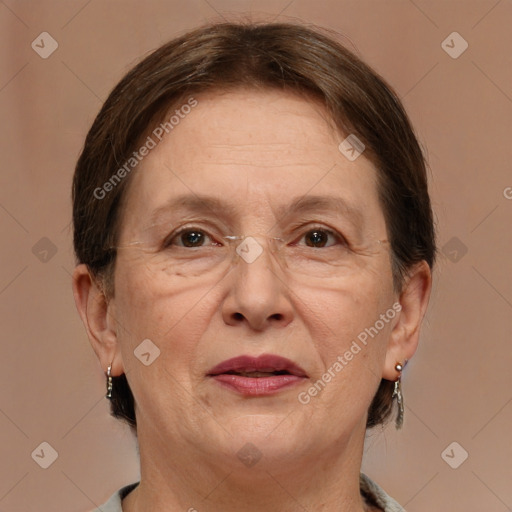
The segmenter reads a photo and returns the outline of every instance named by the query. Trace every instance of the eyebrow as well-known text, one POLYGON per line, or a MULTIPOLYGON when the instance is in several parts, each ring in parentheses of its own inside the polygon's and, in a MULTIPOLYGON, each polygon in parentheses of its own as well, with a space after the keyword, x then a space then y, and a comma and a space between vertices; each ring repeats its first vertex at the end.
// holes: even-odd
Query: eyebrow
POLYGON ((234 216, 237 212, 237 208, 221 199, 212 196, 193 194, 184 194, 171 199, 161 206, 155 209, 151 214, 149 220, 151 225, 158 222, 159 218, 167 213, 172 212, 192 211, 199 214, 210 214, 214 213, 217 215, 222 212, 226 216, 234 216))
MULTIPOLYGON (((238 212, 238 207, 224 200, 214 196, 195 194, 184 194, 171 199, 151 213, 149 220, 151 225, 157 222, 165 214, 170 212, 175 213, 190 211, 200 214, 215 214, 226 218, 235 216, 238 212)), ((362 211, 341 197, 316 195, 309 195, 293 198, 289 205, 282 205, 273 210, 277 219, 282 219, 292 214, 323 211, 340 213, 349 218, 358 226, 363 223, 363 216, 362 211)))

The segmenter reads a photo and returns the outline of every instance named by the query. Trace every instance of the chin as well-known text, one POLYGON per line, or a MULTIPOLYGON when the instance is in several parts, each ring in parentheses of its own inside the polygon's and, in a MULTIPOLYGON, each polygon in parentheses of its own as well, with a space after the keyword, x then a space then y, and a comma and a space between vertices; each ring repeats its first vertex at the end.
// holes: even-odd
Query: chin
MULTIPOLYGON (((228 439, 230 453, 235 454, 237 458, 244 463, 244 458, 261 457, 258 466, 267 466, 276 463, 281 464, 283 460, 289 458, 292 452, 295 458, 302 451, 307 449, 308 430, 292 415, 284 414, 270 414, 247 414, 233 418, 226 428, 231 435, 228 439)), ((309 431, 311 433, 311 424, 309 431)))

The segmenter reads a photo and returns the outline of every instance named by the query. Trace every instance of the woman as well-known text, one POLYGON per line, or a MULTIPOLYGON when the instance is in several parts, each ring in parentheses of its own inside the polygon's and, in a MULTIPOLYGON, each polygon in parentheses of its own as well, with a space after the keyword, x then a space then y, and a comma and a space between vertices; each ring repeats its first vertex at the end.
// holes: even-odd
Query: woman
POLYGON ((397 401, 397 428, 403 421, 402 370, 417 348, 420 327, 428 302, 435 251, 434 230, 423 155, 399 100, 379 76, 344 47, 319 30, 288 24, 217 24, 190 32, 156 50, 127 74, 111 93, 89 132, 73 178, 74 240, 78 263, 73 276, 74 297, 91 342, 105 372, 112 414, 128 422, 138 437, 142 480, 116 492, 99 510, 133 512, 165 510, 198 512, 321 510, 325 512, 399 511, 404 509, 360 471, 366 429, 385 423, 397 401))

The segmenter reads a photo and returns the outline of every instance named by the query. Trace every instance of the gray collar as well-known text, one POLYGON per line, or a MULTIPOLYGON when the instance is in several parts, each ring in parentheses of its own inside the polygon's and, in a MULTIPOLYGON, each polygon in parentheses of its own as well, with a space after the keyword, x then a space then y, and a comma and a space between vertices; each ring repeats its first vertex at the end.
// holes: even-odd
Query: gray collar
MULTIPOLYGON (((399 505, 394 499, 387 495, 385 491, 377 484, 364 474, 360 472, 360 484, 361 494, 369 504, 380 507, 385 512, 406 512, 404 508, 399 505)), ((115 492, 106 503, 97 508, 94 512, 122 512, 121 502, 140 482, 136 482, 126 486, 115 492)))

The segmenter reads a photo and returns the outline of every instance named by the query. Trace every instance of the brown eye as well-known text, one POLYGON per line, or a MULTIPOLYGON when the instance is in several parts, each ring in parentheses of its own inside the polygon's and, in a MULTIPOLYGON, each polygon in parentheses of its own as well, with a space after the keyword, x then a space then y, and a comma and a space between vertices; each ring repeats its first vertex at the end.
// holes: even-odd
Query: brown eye
POLYGON ((304 234, 302 238, 305 239, 306 245, 310 247, 317 248, 329 247, 336 244, 341 242, 344 246, 345 242, 343 237, 332 231, 327 229, 319 228, 315 228, 308 231, 304 234))
POLYGON ((194 229, 188 228, 189 229, 184 229, 170 236, 164 244, 165 247, 177 246, 180 247, 191 248, 200 247, 204 246, 206 241, 211 237, 202 230, 198 229, 194 229))
POLYGON ((204 234, 199 231, 188 231, 180 234, 180 239, 185 247, 193 247, 200 246, 204 239, 204 234))
POLYGON ((317 230, 311 230, 306 235, 306 245, 314 247, 324 247, 327 242, 328 236, 325 231, 317 230))

